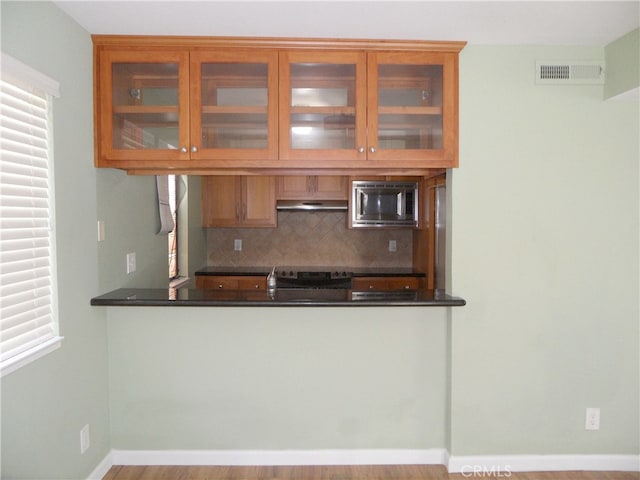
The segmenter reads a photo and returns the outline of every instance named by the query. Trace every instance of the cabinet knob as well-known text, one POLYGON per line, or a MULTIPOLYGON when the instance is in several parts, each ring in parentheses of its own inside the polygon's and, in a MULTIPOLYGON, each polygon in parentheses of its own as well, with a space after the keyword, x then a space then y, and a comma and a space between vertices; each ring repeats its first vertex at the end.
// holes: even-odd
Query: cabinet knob
POLYGON ((223 287, 222 283, 221 285, 220 283, 218 286, 218 289, 222 289, 223 287))
POLYGON ((371 146, 369 149, 369 150, 371 153, 375 153, 376 152, 376 148, 375 146, 371 146))
POLYGON ((359 154, 360 153, 364 153, 365 152, 365 148, 364 146, 360 146, 358 149, 359 154))
POLYGON ((194 146, 191 147, 191 152, 196 153, 198 151, 198 147, 194 145, 194 146))
POLYGON ((179 150, 183 153, 187 153, 188 151, 187 147, 184 146, 179 150))

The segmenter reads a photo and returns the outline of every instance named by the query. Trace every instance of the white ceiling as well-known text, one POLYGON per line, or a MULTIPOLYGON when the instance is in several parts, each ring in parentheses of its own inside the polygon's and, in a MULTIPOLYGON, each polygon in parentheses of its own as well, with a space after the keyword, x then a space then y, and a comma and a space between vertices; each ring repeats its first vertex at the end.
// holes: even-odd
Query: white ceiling
POLYGON ((143 0, 139 1, 105 0, 90 1, 54 0, 56 4, 92 34, 177 35, 296 37, 440 40, 463 40, 470 44, 529 45, 570 45, 603 46, 640 26, 640 1, 509 1, 375 1, 359 0, 351 1, 325 0, 253 1, 238 0, 234 1, 203 0, 199 1, 171 1, 143 0))

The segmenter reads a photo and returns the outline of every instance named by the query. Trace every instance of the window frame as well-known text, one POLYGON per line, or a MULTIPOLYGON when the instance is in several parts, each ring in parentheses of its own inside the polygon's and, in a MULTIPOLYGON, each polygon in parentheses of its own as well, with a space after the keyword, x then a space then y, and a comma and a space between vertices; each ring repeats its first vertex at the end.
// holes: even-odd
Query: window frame
POLYGON ((53 331, 53 336, 45 339, 39 343, 10 357, 0 361, 0 377, 7 375, 59 348, 64 337, 60 336, 59 323, 56 257, 57 257, 55 222, 55 187, 53 139, 53 114, 52 109, 54 97, 60 97, 58 82, 10 56, 2 52, 0 58, 2 66, 2 81, 31 93, 35 93, 42 96, 46 104, 47 156, 47 183, 49 226, 49 250, 48 254, 49 264, 50 296, 50 305, 51 311, 49 324, 53 331))

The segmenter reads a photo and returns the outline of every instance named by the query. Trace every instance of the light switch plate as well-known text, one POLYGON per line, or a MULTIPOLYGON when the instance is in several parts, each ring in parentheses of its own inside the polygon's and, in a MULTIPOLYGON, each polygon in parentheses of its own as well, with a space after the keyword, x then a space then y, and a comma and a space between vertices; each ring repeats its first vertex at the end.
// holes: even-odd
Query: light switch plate
POLYGON ((128 253, 126 256, 126 260, 127 274, 130 274, 136 271, 136 254, 134 253, 128 253))
POLYGON ((100 220, 97 223, 97 230, 98 242, 101 242, 105 240, 105 226, 104 221, 100 220))
POLYGON ((81 454, 83 454, 89 449, 90 445, 90 428, 88 424, 81 429, 80 434, 80 450, 81 454))

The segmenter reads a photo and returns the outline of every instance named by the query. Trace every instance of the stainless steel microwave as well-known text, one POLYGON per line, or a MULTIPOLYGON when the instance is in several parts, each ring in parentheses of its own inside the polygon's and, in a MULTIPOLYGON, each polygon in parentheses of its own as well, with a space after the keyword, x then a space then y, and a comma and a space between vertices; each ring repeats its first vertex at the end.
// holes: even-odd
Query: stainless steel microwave
POLYGON ((418 227, 418 182, 370 181, 352 181, 351 193, 352 197, 351 210, 351 222, 353 227, 418 227))

